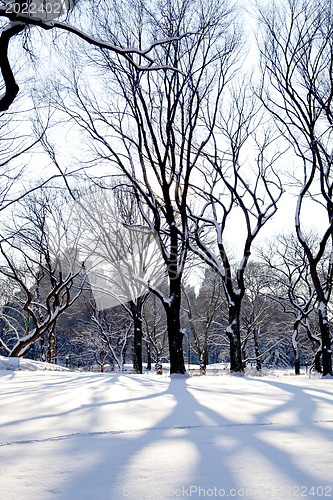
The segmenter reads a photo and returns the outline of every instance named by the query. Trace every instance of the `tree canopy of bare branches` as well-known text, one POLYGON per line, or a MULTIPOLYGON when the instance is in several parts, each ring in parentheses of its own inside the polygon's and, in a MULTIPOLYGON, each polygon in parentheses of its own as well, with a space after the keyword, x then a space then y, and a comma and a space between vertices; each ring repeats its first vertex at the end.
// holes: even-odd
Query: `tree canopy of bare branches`
MULTIPOLYGON (((44 31, 56 31, 70 34, 90 45, 110 52, 116 55, 120 55, 138 71, 151 71, 163 68, 168 70, 168 66, 155 64, 153 52, 155 48, 161 44, 168 43, 171 39, 155 40, 147 47, 124 46, 113 43, 113 37, 111 32, 109 39, 104 40, 87 31, 86 26, 92 24, 95 11, 103 12, 102 17, 111 14, 106 1, 97 1, 81 2, 82 6, 78 6, 79 2, 75 1, 56 2, 52 0, 45 2, 26 0, 27 1, 18 0, 10 1, 2 0, 0 7, 0 19, 9 21, 2 24, 0 38, 0 68, 5 86, 5 91, 0 100, 0 112, 8 109, 14 101, 19 91, 19 87, 9 60, 9 46, 12 38, 20 34, 25 35, 25 40, 29 36, 29 32, 32 28, 44 31)), ((41 50, 37 45, 35 51, 41 50)))

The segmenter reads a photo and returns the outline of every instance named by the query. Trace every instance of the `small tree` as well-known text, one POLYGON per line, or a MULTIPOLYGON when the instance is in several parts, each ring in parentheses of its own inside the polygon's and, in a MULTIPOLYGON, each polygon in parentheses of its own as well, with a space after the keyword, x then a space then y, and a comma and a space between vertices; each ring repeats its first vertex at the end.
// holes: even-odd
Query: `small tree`
MULTIPOLYGON (((311 277, 309 265, 303 248, 295 235, 278 235, 270 245, 265 250, 261 250, 261 255, 268 267, 273 271, 271 287, 271 293, 272 297, 280 306, 285 313, 293 318, 293 324, 292 343, 295 361, 295 374, 300 374, 300 351, 298 341, 300 328, 304 328, 310 341, 317 346, 314 361, 317 369, 321 370, 319 359, 321 354, 321 345, 320 340, 311 325, 311 317, 314 314, 316 305, 316 296, 311 277)), ((316 239, 312 234, 307 238, 309 246, 315 244, 316 239)))
POLYGON ((200 288, 197 296, 194 296, 193 289, 188 290, 187 287, 183 287, 183 292, 184 296, 183 305, 194 341, 195 351, 199 358, 200 370, 200 375, 205 375, 208 362, 208 356, 210 347, 219 343, 220 339, 220 334, 215 327, 216 325, 217 316, 221 314, 222 308, 225 304, 225 298, 223 290, 223 286, 219 274, 209 268, 205 272, 203 281, 200 288))
POLYGON ((261 371, 264 362, 270 355, 273 350, 281 343, 281 339, 276 340, 276 334, 281 323, 276 306, 269 292, 272 286, 272 276, 270 271, 264 264, 257 262, 249 262, 245 279, 245 285, 246 289, 243 301, 241 320, 243 337, 242 340, 242 348, 244 359, 244 364, 251 362, 256 362, 257 371, 261 371), (254 356, 250 354, 254 351, 254 356), (249 349, 250 353, 246 354, 249 349))
POLYGON ((106 364, 110 363, 112 367, 117 366, 119 371, 123 373, 125 352, 131 335, 132 323, 126 311, 120 306, 107 310, 102 311, 98 310, 93 300, 88 303, 90 319, 86 321, 81 321, 72 337, 71 342, 75 349, 77 358, 89 363, 93 362, 100 366, 100 372, 103 372, 106 364))
POLYGON ((155 369, 157 374, 162 374, 163 370, 162 363, 163 358, 167 357, 167 351, 166 347, 167 341, 167 326, 165 310, 161 301, 156 295, 151 294, 147 300, 144 307, 143 314, 144 329, 146 342, 150 347, 150 351, 155 362, 155 369))

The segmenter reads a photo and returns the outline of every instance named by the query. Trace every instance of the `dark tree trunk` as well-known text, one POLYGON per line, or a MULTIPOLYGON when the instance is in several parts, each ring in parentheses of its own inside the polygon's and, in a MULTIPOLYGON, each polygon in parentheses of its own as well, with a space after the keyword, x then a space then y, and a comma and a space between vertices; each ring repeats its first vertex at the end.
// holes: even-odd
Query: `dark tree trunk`
POLYGON ((35 332, 28 336, 18 340, 18 341, 9 355, 9 357, 20 357, 25 358, 29 351, 32 347, 35 341, 41 338, 41 336, 45 334, 46 336, 47 329, 41 328, 42 329, 35 328, 35 332))
POLYGON ((147 370, 150 371, 152 367, 152 363, 151 350, 150 344, 147 342, 146 341, 147 355, 147 370))
POLYGON ((313 365, 314 368, 317 373, 322 373, 321 356, 322 352, 320 348, 318 348, 316 353, 315 354, 314 358, 313 365))
POLYGON ((322 344, 322 370, 323 376, 328 375, 333 375, 332 370, 332 353, 331 346, 329 325, 327 317, 327 305, 322 302, 319 305, 319 324, 321 336, 322 344))
POLYGON ((126 357, 128 344, 128 340, 127 339, 122 353, 122 357, 123 365, 126 364, 126 357))
POLYGON ((299 356, 297 357, 295 357, 295 375, 300 375, 300 360, 299 356))
POLYGON ((300 373, 300 360, 298 342, 298 329, 300 321, 301 320, 296 320, 294 324, 294 331, 292 339, 292 344, 294 355, 295 371, 295 375, 299 375, 300 373))
POLYGON ((2 75, 5 85, 5 92, 0 99, 0 111, 4 111, 8 109, 14 100, 19 90, 19 88, 15 80, 8 58, 8 47, 10 39, 21 31, 25 29, 24 23, 10 23, 12 26, 8 25, 2 32, 0 38, 0 67, 2 75))
POLYGON ((180 319, 181 293, 180 279, 173 279, 170 283, 170 302, 165 305, 167 319, 168 339, 169 343, 170 365, 170 374, 185 374, 185 367, 183 351, 183 333, 181 328, 180 319))
POLYGON ((226 332, 228 336, 230 344, 230 372, 243 372, 243 367, 242 354, 240 332, 240 304, 234 303, 234 305, 229 306, 229 325, 226 332))
POLYGON ((208 348, 205 348, 204 353, 204 357, 205 365, 207 366, 209 363, 208 348))
POLYGON ((133 371, 138 374, 142 374, 142 339, 143 335, 142 326, 142 309, 143 303, 140 297, 135 301, 131 301, 130 306, 133 320, 134 334, 133 357, 133 371))

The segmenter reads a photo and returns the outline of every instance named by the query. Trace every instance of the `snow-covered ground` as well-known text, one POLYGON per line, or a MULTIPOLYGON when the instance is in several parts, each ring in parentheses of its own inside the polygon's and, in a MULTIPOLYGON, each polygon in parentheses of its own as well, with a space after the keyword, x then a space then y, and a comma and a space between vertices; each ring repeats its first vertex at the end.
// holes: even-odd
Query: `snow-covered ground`
POLYGON ((0 500, 97 500, 193 498, 245 498, 258 499, 333 498, 333 380, 286 375, 258 377, 210 376, 190 378, 148 375, 82 373, 65 371, 28 371, 38 366, 25 370, 0 370, 0 500))

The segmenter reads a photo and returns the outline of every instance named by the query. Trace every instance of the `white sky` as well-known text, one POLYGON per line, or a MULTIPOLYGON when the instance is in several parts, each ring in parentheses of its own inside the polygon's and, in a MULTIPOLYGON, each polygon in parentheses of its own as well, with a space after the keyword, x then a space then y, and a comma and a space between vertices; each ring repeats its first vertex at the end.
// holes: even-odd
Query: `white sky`
MULTIPOLYGON (((255 245, 261 244, 267 238, 273 238, 275 234, 282 232, 289 232, 294 230, 294 217, 296 198, 285 193, 280 201, 278 211, 262 230, 255 241, 255 245)), ((78 135, 65 125, 59 130, 55 136, 56 140, 55 144, 58 151, 65 150, 63 158, 65 166, 71 161, 71 151, 73 143, 73 137, 78 135)), ((244 231, 241 230, 243 223, 241 219, 234 217, 231 228, 227 236, 228 241, 234 248, 235 258, 241 258, 241 252, 244 242, 244 231)), ((320 229, 324 227, 323 221, 326 223, 319 210, 315 204, 311 204, 304 212, 303 220, 309 228, 313 227, 320 229)), ((38 178, 51 170, 50 161, 41 154, 34 156, 30 169, 31 175, 38 178)), ((245 60, 245 66, 248 70, 255 64, 257 56, 257 50, 252 46, 245 60)), ((255 24, 254 19, 248 16, 248 21, 245 25, 247 35, 253 37, 252 33, 255 28, 255 24)), ((251 8, 251 2, 245 2, 246 8, 251 8)), ((21 85, 25 91, 27 83, 22 82, 21 85)), ((48 35, 48 39, 51 42, 52 37, 48 35)), ((45 62, 45 55, 43 51, 43 59, 45 62)), ((47 34, 43 32, 43 39, 47 34)), ((55 71, 55 79, 57 75, 55 71)))

